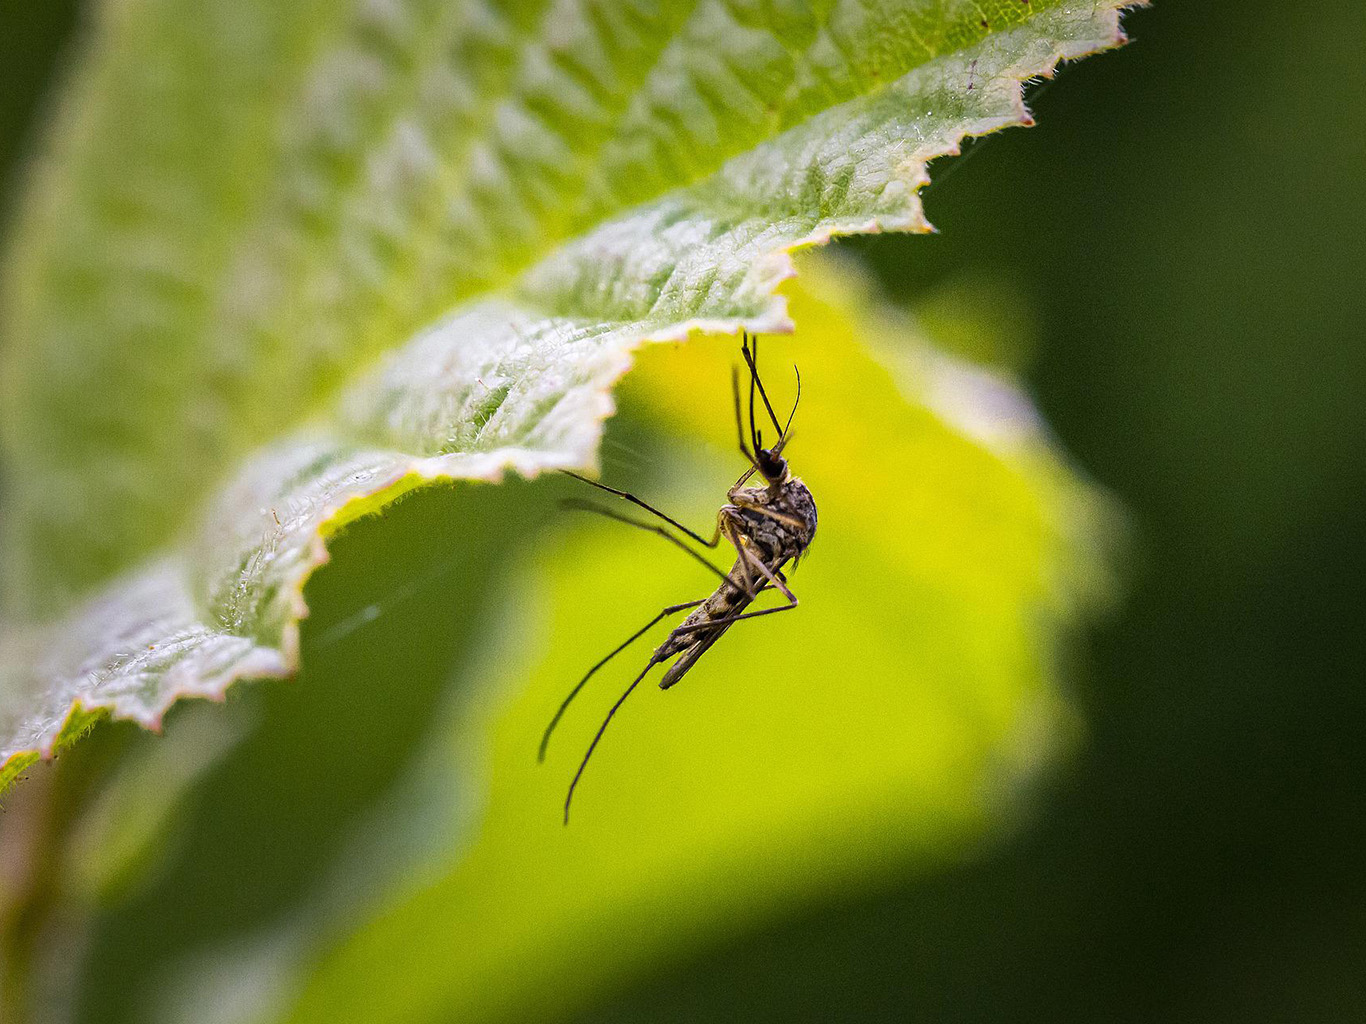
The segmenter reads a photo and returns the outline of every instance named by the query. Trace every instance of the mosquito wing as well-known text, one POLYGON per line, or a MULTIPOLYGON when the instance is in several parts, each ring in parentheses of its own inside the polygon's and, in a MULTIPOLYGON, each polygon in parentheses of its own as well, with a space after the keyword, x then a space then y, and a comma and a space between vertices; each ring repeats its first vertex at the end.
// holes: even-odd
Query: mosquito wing
POLYGON ((659 685, 661 689, 667 689, 682 679, 688 672, 733 623, 724 622, 709 630, 700 631, 694 634, 695 640, 668 669, 661 678, 659 685))

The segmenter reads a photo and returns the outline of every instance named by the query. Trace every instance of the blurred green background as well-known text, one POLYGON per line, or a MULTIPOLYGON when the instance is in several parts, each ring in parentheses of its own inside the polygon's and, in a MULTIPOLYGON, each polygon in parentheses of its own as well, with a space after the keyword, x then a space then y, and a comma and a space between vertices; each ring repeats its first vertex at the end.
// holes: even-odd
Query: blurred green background
MULTIPOLYGON (((1366 897, 1359 823, 1366 783, 1366 708, 1362 697, 1366 391, 1362 276, 1366 205, 1358 186, 1366 161, 1366 66, 1361 59, 1359 8, 1345 0, 1309 5, 1172 0, 1129 16, 1130 47, 1081 63, 1032 93, 1037 128, 993 136, 939 167, 925 202, 940 235, 850 242, 892 294, 933 311, 963 282, 984 276, 1015 288, 1035 315, 1033 344, 1020 346, 1034 393, 1068 453, 1128 508, 1132 529, 1126 600, 1116 615, 1090 631, 1068 675, 1086 735, 1015 832, 968 856, 871 893, 856 893, 655 967, 652 978, 583 1015, 582 1021, 867 1020, 1345 1021, 1366 1019, 1366 897)), ((185 880, 185 918, 209 907, 218 918, 194 926, 229 934, 255 910, 305 885, 308 860, 288 853, 338 841, 329 822, 389 782, 382 764, 352 770, 346 750, 311 749, 308 762, 241 769, 292 738, 254 734, 216 797, 248 804, 261 781, 306 795, 318 778, 345 777, 329 805, 302 821, 286 795, 260 809, 290 808, 276 848, 232 869, 269 878, 232 906, 185 880)), ((80 9, 76 3, 0 1, 0 149, 6 199, 80 9)), ((157 951, 117 944, 150 910, 133 899, 92 937, 95 968, 85 987, 88 1016, 120 1020, 119 986, 157 951)), ((460 503, 421 496, 399 506, 392 531, 458 529, 460 503)), ((438 678, 470 626, 456 602, 441 644, 412 645, 412 676, 438 678)), ((477 571, 495 573, 521 515, 543 513, 509 493, 505 529, 465 555, 477 571)), ((443 593, 420 550, 399 566, 373 548, 362 574, 426 580, 415 601, 443 593)), ((210 877, 228 839, 203 826, 171 869, 210 877)), ((300 714, 271 716, 279 728, 308 729, 307 682, 269 699, 299 702, 300 714)), ((243 697, 228 712, 246 719, 260 710, 243 697)), ((209 801, 184 812, 215 818, 209 801)), ((416 708, 436 695, 407 693, 416 708)), ((176 926, 158 922, 169 945, 176 926)))

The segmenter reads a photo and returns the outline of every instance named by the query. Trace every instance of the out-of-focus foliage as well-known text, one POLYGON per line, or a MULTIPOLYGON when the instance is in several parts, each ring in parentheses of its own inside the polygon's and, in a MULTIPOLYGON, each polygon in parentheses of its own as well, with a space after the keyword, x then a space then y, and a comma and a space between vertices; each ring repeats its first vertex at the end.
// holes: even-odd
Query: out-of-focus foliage
MULTIPOLYGON (((72 842, 89 875, 120 881, 100 888, 79 1019, 118 1021, 556 1019, 701 942, 727 938, 822 899, 832 884, 852 894, 882 885, 890 872, 940 865, 1012 817, 1020 798, 1074 733, 1054 672, 1060 644, 1077 614, 1108 592, 1099 551, 1108 521, 1098 499, 1064 467, 1028 403, 1007 378, 939 352, 906 318, 873 302, 859 276, 812 263, 789 294, 799 333, 763 341, 763 364, 775 404, 793 400, 795 361, 805 382, 789 456, 820 502, 818 540, 791 579, 803 601, 797 611, 738 625, 675 690, 640 689, 617 718, 583 783, 571 828, 560 825, 562 795, 590 735, 661 632, 628 651, 579 698, 540 766, 534 749, 548 716, 584 669, 665 605, 707 593, 711 576, 659 538, 554 506, 555 496, 582 493, 573 480, 421 492, 337 538, 337 559, 310 583, 302 678, 288 686, 256 688, 224 710, 170 721, 169 743, 222 717, 237 746, 220 755, 175 814, 176 847, 159 850, 166 815, 111 813, 139 806, 160 755, 149 741, 72 842), (474 623, 446 644, 423 641, 455 617, 474 623), (459 525, 460 536, 432 536, 434 514, 459 525), (435 563, 402 551, 440 549, 435 563), (414 726, 420 702, 433 724, 414 726)), ((607 474, 702 528, 739 470, 729 388, 733 337, 646 348, 620 390, 623 412, 607 436, 607 474)))
POLYGON ((888 287, 917 304, 969 277, 1006 276, 1028 299, 1039 343, 1029 376, 1043 413, 1081 464, 1123 502, 1133 539, 1122 612, 1095 632, 1079 663, 1074 694, 1087 739, 1042 797, 1032 823, 989 852, 866 896, 831 892, 825 904, 658 969, 655 984, 607 998, 579 1024, 889 1020, 1054 1024, 1063 1021, 1325 1024, 1365 1019, 1366 877, 1362 870, 1361 810, 1366 774, 1366 689, 1357 681, 1366 658, 1363 622, 1366 382, 1366 202, 1358 185, 1366 154, 1366 63, 1359 59, 1361 6, 1352 0, 1293 5, 1257 0, 1161 0, 1125 22, 1136 43, 1031 93, 1037 129, 995 136, 937 174, 925 202, 939 234, 856 245, 888 287))
POLYGON ((326 558, 320 534, 430 478, 484 479, 592 463, 610 387, 642 340, 685 337, 691 328, 785 330, 790 324, 773 288, 792 273, 789 251, 845 233, 928 230, 917 195, 930 160, 957 151, 962 139, 1027 121, 1022 82, 1121 41, 1118 0, 955 3, 841 0, 814 8, 670 3, 402 0, 213 0, 188 10, 177 0, 101 3, 10 238, 0 286, 5 470, 0 681, 0 784, 74 737, 101 711, 154 727, 177 698, 220 697, 233 680, 287 674, 297 667, 302 580, 326 558))
MULTIPOLYGON (((789 457, 818 500, 822 524, 816 543, 790 580, 803 601, 797 611, 738 625, 675 690, 638 690, 615 720, 587 772, 567 831, 555 813, 573 770, 606 709, 661 635, 642 641, 589 685, 554 738, 546 765, 533 762, 534 739, 570 683, 660 607, 709 592, 708 574, 658 540, 610 522, 553 536, 532 562, 490 673, 504 692, 526 689, 513 705, 492 707, 491 776, 487 813, 467 854, 436 881, 387 910, 324 962, 289 1021, 552 1020, 601 990, 710 936, 723 935, 811 900, 813 882, 860 889, 894 865, 938 861, 983 831, 1068 732, 1051 668, 1060 629, 1099 583, 1093 549, 1097 511, 1039 434, 1027 403, 1001 379, 980 378, 928 351, 903 321, 885 322, 861 299, 821 277, 820 300, 794 295, 798 335, 764 345, 769 389, 780 406, 793 397, 790 360, 800 365, 805 386, 789 457), (960 403, 992 419, 989 438, 927 405, 947 388, 973 389, 960 403), (869 346, 897 356, 924 356, 915 374, 870 358, 869 346), (410 951, 400 960, 384 954, 402 944, 410 951)), ((624 386, 626 404, 658 425, 654 498, 700 525, 738 468, 727 383, 732 339, 645 352, 624 386), (704 438, 675 451, 665 438, 704 438)))
MULTIPOLYGON (((1366 937, 1359 809, 1366 782, 1359 583, 1366 575, 1363 465, 1366 293, 1360 286, 1366 207, 1355 184, 1366 161, 1366 64, 1359 59, 1357 0, 1294 5, 1229 0, 1169 1, 1131 18, 1137 43, 1030 93, 1039 128, 1000 135, 939 171, 926 200, 940 234, 858 247, 959 351, 978 352, 985 336, 950 315, 964 307, 991 334, 1003 305, 1028 316, 1037 333, 992 343, 1002 352, 1038 352, 1030 376, 1048 419, 1083 465, 1123 499, 1136 553, 1122 610, 1067 667, 1081 736, 1012 831, 981 847, 914 854, 872 888, 817 876, 802 900, 681 939, 668 956, 611 969, 634 948, 630 930, 617 933, 581 1024, 886 1020, 1250 1024, 1366 1020, 1360 965, 1366 937), (964 302, 982 278, 1007 282, 1006 302, 964 302)), ((303 673, 287 684, 248 688, 204 712, 239 741, 160 814, 166 830, 149 847, 123 836, 124 869, 81 882, 109 900, 86 928, 46 929, 50 965, 78 980, 40 991, 56 1017, 78 990, 78 1020, 143 1021, 148 1003, 203 1007, 212 982, 230 1006, 294 967, 298 936, 268 924, 320 887, 344 910, 404 864, 429 863, 461 825, 439 815, 366 813, 399 777, 406 805, 476 815, 484 800, 434 754, 430 775, 394 759, 421 739, 422 716, 449 682, 453 716, 493 714, 461 705, 513 670, 471 655, 470 638, 516 619, 472 602, 474 579, 534 621, 553 612, 555 594, 520 599, 520 544, 554 510, 540 484, 425 489, 332 540, 335 561, 309 582, 303 673), (358 870, 327 871, 342 846, 358 870), (465 532, 477 514, 489 538, 465 532)), ((165 741, 109 727, 7 796, 0 819, 0 889, 21 866, 26 812, 50 781, 59 799, 74 802, 82 772, 118 738, 141 756, 180 736, 173 711, 165 741)), ((603 465, 611 480, 662 494, 681 465, 708 462, 684 437, 642 427, 635 407, 609 425, 603 465)), ((584 814, 611 810, 612 770, 651 716, 676 716, 680 700, 726 700, 732 684, 696 675, 706 692, 636 693, 585 786, 584 814)), ((23 31, 0 35, 0 109, 6 125, 42 47, 23 31)), ((64 4, 0 0, 0 17, 40 23, 64 4)), ((311 914, 293 926, 304 937, 333 936, 345 915, 311 914)), ((698 471, 683 509, 709 507, 708 473, 698 471)), ((816 628, 810 593, 794 624, 816 628)), ((718 382, 709 380, 702 414, 710 424, 718 382)), ((824 559, 825 532, 797 579, 824 559)), ((392 963, 409 955, 407 942, 378 953, 392 963)))

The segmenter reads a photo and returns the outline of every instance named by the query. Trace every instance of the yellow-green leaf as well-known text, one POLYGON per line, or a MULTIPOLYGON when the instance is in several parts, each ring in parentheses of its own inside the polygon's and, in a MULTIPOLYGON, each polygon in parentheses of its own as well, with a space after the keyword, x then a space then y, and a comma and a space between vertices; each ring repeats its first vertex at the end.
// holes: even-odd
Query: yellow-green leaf
MULTIPOLYGON (((568 829, 559 818, 565 788, 603 715, 664 635, 663 624, 596 676, 566 716, 543 765, 534 756, 542 727, 583 671, 666 605, 704 595, 712 585, 706 571, 656 537, 596 518, 570 524, 530 559, 492 679, 480 681, 497 698, 448 733, 449 773, 488 744, 491 767, 485 819, 435 882, 429 877, 324 958, 284 1019, 298 1023, 360 1018, 370 1022, 561 1020, 598 994, 683 953, 773 918, 820 894, 866 888, 887 872, 949 859, 1019 805, 1013 798, 1068 740, 1073 724, 1054 672, 1057 652, 1076 613, 1106 594, 1104 503, 1072 475, 1047 440, 1027 399, 1005 378, 935 351, 903 320, 870 302, 858 280, 827 268, 790 293, 798 334, 764 344, 765 377, 777 403, 794 398, 791 362, 800 364, 804 390, 788 455, 820 505, 818 539, 789 580, 802 601, 797 610, 736 625, 676 688, 639 688, 616 716, 583 780, 568 829)), ((647 497, 700 526, 744 464, 735 451, 729 387, 732 338, 646 350, 621 389, 626 410, 687 441, 675 450, 637 453, 668 469, 669 483, 647 497)))

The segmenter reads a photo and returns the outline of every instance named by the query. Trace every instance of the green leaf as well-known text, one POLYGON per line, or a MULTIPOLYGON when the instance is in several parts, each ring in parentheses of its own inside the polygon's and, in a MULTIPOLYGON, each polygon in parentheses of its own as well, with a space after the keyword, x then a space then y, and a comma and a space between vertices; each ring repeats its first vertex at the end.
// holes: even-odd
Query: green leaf
POLYGON ((220 697, 234 679, 288 674, 297 664, 302 581, 326 558, 326 532, 432 477, 488 478, 593 463, 611 388, 641 341, 684 337, 692 329, 784 331, 792 326, 774 287, 793 272, 789 252, 840 233, 927 229, 917 197, 929 159, 956 151, 962 137, 1028 121, 1020 82, 1119 41, 1118 0, 1018 4, 830 3, 807 13, 727 4, 490 3, 215 0, 187 11, 169 0, 102 6, 10 244, 3 284, 5 505, 3 523, 4 663, 0 673, 0 786, 91 716, 108 713, 153 727, 180 696, 220 697))

